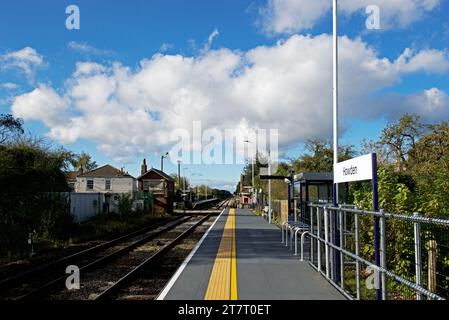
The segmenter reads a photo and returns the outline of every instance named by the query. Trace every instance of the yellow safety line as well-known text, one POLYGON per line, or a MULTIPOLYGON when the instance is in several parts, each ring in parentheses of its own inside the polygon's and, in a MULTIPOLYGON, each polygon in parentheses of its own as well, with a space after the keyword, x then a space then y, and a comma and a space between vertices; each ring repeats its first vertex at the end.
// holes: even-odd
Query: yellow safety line
POLYGON ((232 210, 233 223, 232 234, 232 246, 231 267, 231 295, 230 300, 238 300, 237 289, 237 273, 236 252, 236 221, 234 209, 230 209, 232 210))
POLYGON ((235 213, 234 209, 230 209, 225 225, 219 248, 215 259, 209 282, 208 288, 205 295, 205 300, 237 300, 236 250, 235 235, 235 213))

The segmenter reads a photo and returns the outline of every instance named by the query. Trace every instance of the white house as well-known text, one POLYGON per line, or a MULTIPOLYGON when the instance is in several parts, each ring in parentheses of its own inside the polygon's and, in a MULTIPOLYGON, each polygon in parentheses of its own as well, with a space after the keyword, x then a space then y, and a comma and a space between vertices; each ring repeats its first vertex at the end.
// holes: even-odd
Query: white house
POLYGON ((136 179, 127 172, 120 170, 109 165, 105 165, 92 171, 76 176, 75 192, 84 193, 108 193, 115 194, 132 193, 137 191, 137 186, 136 179))

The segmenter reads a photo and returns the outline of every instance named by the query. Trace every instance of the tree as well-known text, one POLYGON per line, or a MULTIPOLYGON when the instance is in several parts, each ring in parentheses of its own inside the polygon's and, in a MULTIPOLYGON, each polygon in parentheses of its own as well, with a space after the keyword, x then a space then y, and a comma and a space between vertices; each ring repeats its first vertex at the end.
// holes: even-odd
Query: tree
POLYGON ((75 171, 78 171, 82 170, 85 172, 89 172, 97 168, 98 166, 96 162, 92 160, 91 156, 87 153, 83 151, 81 154, 75 155, 74 156, 72 160, 72 166, 74 167, 75 171))
MULTIPOLYGON (((305 148, 309 152, 292 161, 292 164, 296 172, 329 172, 333 171, 333 148, 330 141, 319 139, 312 139, 307 141, 305 148)), ((354 157, 356 153, 353 146, 349 145, 339 145, 339 161, 347 160, 354 157)))
POLYGON ((411 155, 413 156, 415 146, 420 137, 425 133, 426 126, 421 123, 419 115, 413 115, 405 114, 397 123, 393 123, 387 126, 382 132, 381 138, 378 144, 378 148, 386 147, 386 152, 383 154, 387 156, 390 163, 394 163, 398 171, 403 172, 406 168, 406 163, 411 155))
POLYGON ((28 233, 36 230, 38 236, 48 239, 64 240, 69 236, 72 219, 65 192, 69 190, 64 172, 68 165, 68 159, 71 153, 62 148, 56 149, 50 147, 42 138, 22 137, 16 141, 5 145, 0 145, 0 254, 15 252, 25 249, 28 233))
POLYGON ((441 124, 435 125, 429 125, 427 134, 423 135, 420 140, 415 143, 414 147, 410 150, 409 167, 409 172, 416 186, 416 193, 419 199, 419 210, 425 214, 431 216, 449 216, 449 211, 446 206, 449 200, 449 122, 442 122, 441 124))
POLYGON ((23 124, 23 120, 19 118, 14 118, 12 115, 8 114, 1 114, 0 117, 0 144, 2 144, 10 140, 16 135, 20 135, 24 134, 23 124))

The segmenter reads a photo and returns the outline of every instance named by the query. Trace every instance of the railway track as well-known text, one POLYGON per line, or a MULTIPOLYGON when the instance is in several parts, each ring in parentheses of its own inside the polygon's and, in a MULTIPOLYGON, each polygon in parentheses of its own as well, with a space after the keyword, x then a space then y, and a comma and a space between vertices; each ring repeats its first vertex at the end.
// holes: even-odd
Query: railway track
POLYGON ((220 210, 229 206, 232 200, 232 198, 228 198, 230 199, 226 199, 221 201, 217 204, 216 209, 220 210))
POLYGON ((189 217, 184 215, 175 218, 164 220, 123 236, 62 258, 16 275, 12 276, 0 281, 0 299, 5 300, 15 300, 29 295, 32 296, 34 292, 38 293, 42 290, 41 288, 52 283, 52 286, 56 286, 61 283, 63 279, 67 277, 65 273, 65 268, 69 265, 75 265, 86 268, 93 267, 97 264, 105 263, 118 255, 130 250, 141 242, 153 237, 163 230, 174 227, 189 217))
POLYGON ((209 214, 192 224, 167 243, 147 259, 123 277, 113 285, 96 297, 96 300, 147 300, 156 298, 159 293, 184 259, 189 253, 205 231, 210 226, 213 214, 209 214))
MULTIPOLYGON (((62 258, 0 281, 0 300, 18 300, 47 298, 52 299, 94 299, 107 297, 124 283, 135 277, 146 266, 150 266, 161 257, 169 252, 193 232, 195 237, 195 230, 209 220, 213 213, 198 213, 198 217, 192 213, 178 217, 165 220, 107 242, 62 258), (69 265, 75 265, 80 268, 81 282, 89 285, 92 289, 95 285, 98 289, 86 294, 81 294, 83 288, 73 291, 65 290, 65 281, 69 275, 65 273, 65 268, 69 265), (90 275, 94 275, 90 282, 88 280, 90 275), (134 272, 133 268, 138 268, 134 272)), ((211 209, 220 209, 225 207, 229 204, 229 200, 224 200, 211 209)))
POLYGON ((142 271, 154 265, 159 259, 198 227, 210 218, 213 214, 211 213, 204 216, 192 216, 187 218, 181 223, 174 228, 160 233, 152 239, 143 243, 117 258, 104 265, 88 269, 80 269, 81 278, 80 289, 76 290, 67 290, 66 288, 39 290, 39 295, 34 294, 30 296, 22 297, 25 299, 35 298, 51 300, 103 300, 108 299, 134 279, 138 278, 142 271))

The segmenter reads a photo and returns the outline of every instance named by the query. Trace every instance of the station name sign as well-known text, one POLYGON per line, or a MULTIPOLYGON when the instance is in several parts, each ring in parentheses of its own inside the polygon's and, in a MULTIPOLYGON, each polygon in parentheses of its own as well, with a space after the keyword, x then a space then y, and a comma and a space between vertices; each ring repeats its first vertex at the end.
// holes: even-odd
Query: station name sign
POLYGON ((373 154, 369 154, 363 156, 339 163, 334 166, 334 183, 341 183, 358 181, 369 180, 373 179, 373 154))

